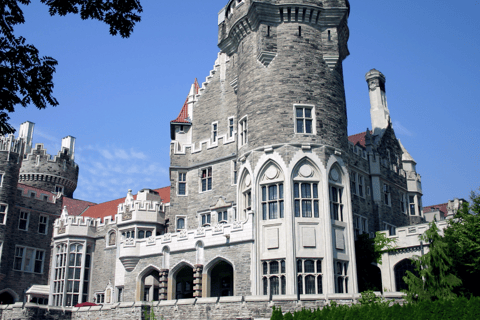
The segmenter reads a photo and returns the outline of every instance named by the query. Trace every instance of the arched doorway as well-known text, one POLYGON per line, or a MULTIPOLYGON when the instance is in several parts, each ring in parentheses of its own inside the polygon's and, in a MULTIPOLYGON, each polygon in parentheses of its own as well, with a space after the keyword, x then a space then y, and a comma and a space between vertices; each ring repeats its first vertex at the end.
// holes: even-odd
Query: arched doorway
POLYGON ((174 292, 175 299, 182 299, 193 298, 193 279, 194 281, 193 272, 193 268, 186 265, 181 268, 175 275, 175 294, 174 292))
POLYGON ((221 259, 214 267, 210 269, 209 273, 210 285, 210 297, 233 296, 234 294, 234 286, 233 288, 234 280, 234 275, 233 268, 231 264, 221 259))
POLYGON ((15 303, 15 299, 14 299, 13 295, 12 295, 7 291, 5 291, 0 294, 0 304, 2 305, 13 304, 15 303))
POLYGON ((394 268, 395 279, 396 289, 397 292, 408 289, 407 285, 403 279, 404 276, 406 276, 406 271, 409 271, 418 276, 418 274, 416 270, 415 271, 415 266, 410 259, 404 259, 396 264, 394 268))
POLYGON ((141 289, 141 301, 159 301, 159 270, 154 269, 144 275, 141 280, 142 284, 141 289))

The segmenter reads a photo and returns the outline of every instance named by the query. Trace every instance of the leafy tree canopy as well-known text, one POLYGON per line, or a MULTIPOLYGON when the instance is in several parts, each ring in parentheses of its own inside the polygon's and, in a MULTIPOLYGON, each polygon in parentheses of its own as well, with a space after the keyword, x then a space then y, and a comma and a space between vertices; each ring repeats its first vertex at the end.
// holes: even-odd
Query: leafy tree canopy
MULTIPOLYGON (((46 56, 40 57, 39 52, 33 45, 27 43, 24 37, 14 35, 14 26, 25 22, 23 12, 19 5, 29 5, 31 0, 0 0, 0 126, 0 135, 16 132, 14 128, 8 123, 9 113, 14 112, 17 105, 25 107, 31 104, 42 110, 48 105, 56 106, 60 103, 53 97, 53 75, 57 61, 51 57, 46 56)), ((124 38, 129 37, 133 31, 135 24, 141 20, 140 14, 143 10, 139 0, 39 0, 48 6, 50 15, 80 14, 81 19, 95 19, 106 23, 110 28, 110 35, 119 35, 124 38)))

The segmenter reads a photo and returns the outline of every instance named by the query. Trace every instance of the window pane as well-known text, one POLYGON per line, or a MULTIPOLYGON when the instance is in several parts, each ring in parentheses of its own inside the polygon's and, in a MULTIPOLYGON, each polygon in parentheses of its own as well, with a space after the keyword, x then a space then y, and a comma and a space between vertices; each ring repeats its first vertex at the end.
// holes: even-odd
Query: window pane
POLYGON ((315 272, 314 267, 314 261, 312 260, 306 260, 304 266, 305 264, 305 272, 308 273, 313 273, 315 272))
POLYGON ((322 273, 322 262, 321 260, 317 260, 317 273, 322 273))
POLYGON ((302 194, 302 198, 311 198, 311 191, 310 184, 306 183, 302 183, 301 186, 302 194))
POLYGON ((317 218, 319 217, 319 202, 320 201, 316 200, 314 202, 314 217, 317 218))
POLYGON ((303 200, 302 203, 302 216, 305 217, 312 217, 312 201, 310 200, 303 200))
POLYGON ((277 203, 278 202, 271 202, 273 203, 269 203, 269 219, 276 219, 278 218, 277 203))
POLYGON ((299 133, 303 133, 304 131, 303 124, 303 120, 297 120, 297 132, 299 133))
POLYGON ((268 278, 263 278, 263 293, 264 295, 268 295, 268 278))
POLYGON ((311 118, 312 115, 311 114, 312 109, 308 108, 305 108, 305 118, 311 118))
POLYGON ((303 108, 296 108, 296 117, 302 118, 303 116, 303 108))
POLYGON ((266 186, 262 187, 262 201, 266 201, 266 187, 264 187, 266 186))
POLYGON ((317 278, 317 293, 319 294, 323 294, 323 284, 322 277, 320 274, 317 278))
POLYGON ((271 185, 273 186, 269 186, 269 200, 276 200, 277 198, 277 186, 275 185, 271 185))
POLYGON ((312 120, 305 120, 305 133, 312 133, 312 120))
POLYGON ((305 277, 305 293, 308 294, 315 294, 315 277, 311 275, 305 277))
POLYGON ((281 273, 285 273, 286 272, 285 269, 285 262, 283 259, 281 262, 281 273))
POLYGON ((283 184, 279 184, 279 199, 283 199, 284 195, 283 194, 283 184))
POLYGON ((318 184, 314 183, 313 186, 313 198, 318 198, 318 184))
POLYGON ((284 218, 284 202, 282 201, 279 202, 280 208, 280 218, 284 218))
POLYGON ((202 179, 202 191, 206 191, 206 179, 202 179))
POLYGON ((294 196, 295 198, 299 198, 299 185, 300 184, 296 183, 294 185, 294 196))
POLYGON ((80 279, 81 268, 75 268, 75 279, 78 280, 80 279))
POLYGON ((270 274, 278 274, 279 272, 279 265, 277 261, 273 261, 271 262, 270 263, 270 274))
POLYGON ((281 277, 281 294, 284 295, 286 294, 286 279, 283 275, 283 277, 281 277))
POLYGON ((302 264, 302 260, 297 260, 297 272, 299 273, 303 272, 302 264))
POLYGON ((267 262, 263 262, 263 274, 266 275, 268 274, 268 264, 267 262))
POLYGON ((295 200, 295 217, 300 217, 300 202, 299 200, 295 200))
POLYGON ((300 274, 297 278, 297 280, 298 290, 299 294, 303 294, 303 283, 302 279, 303 280, 301 275, 300 274))
POLYGON ((212 178, 208 178, 207 180, 208 184, 208 190, 211 190, 212 188, 212 178))
POLYGON ((279 293, 279 278, 277 277, 274 277, 270 278, 270 291, 271 295, 278 295, 279 293))
POLYGON ((331 193, 332 199, 330 199, 334 202, 338 202, 338 199, 337 188, 333 187, 331 189, 331 193))
POLYGON ((262 205, 263 220, 267 220, 267 205, 268 204, 264 203, 262 205))

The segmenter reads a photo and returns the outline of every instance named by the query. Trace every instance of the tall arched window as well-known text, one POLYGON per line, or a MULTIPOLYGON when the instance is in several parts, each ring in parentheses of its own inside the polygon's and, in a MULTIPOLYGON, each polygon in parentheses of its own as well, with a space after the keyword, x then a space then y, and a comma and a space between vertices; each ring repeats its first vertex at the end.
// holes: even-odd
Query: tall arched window
POLYGON ((262 172, 260 182, 260 195, 261 215, 263 220, 270 220, 284 217, 284 176, 281 170, 274 164, 270 163, 262 172))
POLYGON ((331 220, 344 221, 343 202, 344 204, 343 179, 340 169, 335 166, 330 170, 329 179, 329 192, 330 208, 331 220))
POLYGON ((404 259, 396 264, 394 268, 395 279, 396 287, 396 291, 399 292, 402 290, 407 290, 408 286, 407 285, 403 279, 404 276, 406 276, 406 272, 409 271, 418 276, 418 272, 415 270, 415 266, 410 259, 404 259))
POLYGON ((307 161, 303 161, 295 168, 293 177, 294 181, 293 188, 294 197, 293 208, 295 217, 310 218, 318 218, 319 216, 320 205, 319 200, 319 175, 311 164, 307 161))

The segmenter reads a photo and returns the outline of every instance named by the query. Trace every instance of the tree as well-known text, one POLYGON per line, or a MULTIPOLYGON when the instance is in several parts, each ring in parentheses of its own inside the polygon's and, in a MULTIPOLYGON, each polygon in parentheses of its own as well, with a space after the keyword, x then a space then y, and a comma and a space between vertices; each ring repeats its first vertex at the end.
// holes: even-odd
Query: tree
MULTIPOLYGON (((48 105, 56 106, 60 103, 53 97, 53 74, 58 61, 48 56, 40 57, 39 52, 34 46, 26 43, 26 38, 14 36, 14 26, 25 22, 23 12, 19 5, 29 5, 32 0, 0 0, 0 108, 0 135, 16 132, 14 128, 8 123, 9 113, 14 112, 17 105, 27 107, 30 103, 42 110, 48 105)), ((106 23, 110 28, 110 35, 119 35, 124 38, 130 36, 136 23, 142 19, 139 15, 143 10, 139 0, 39 0, 48 6, 50 14, 64 16, 69 13, 79 14, 82 19, 95 19, 106 23)))
POLYGON ((445 229, 444 241, 446 242, 453 262, 453 269, 457 277, 462 281, 463 285, 455 290, 457 294, 465 296, 480 296, 480 288, 478 285, 480 282, 480 193, 476 193, 472 191, 470 203, 464 202, 462 206, 455 215, 455 219, 449 220, 449 227, 445 229))
POLYGON ((408 274, 403 278, 408 287, 407 294, 407 300, 411 301, 424 300, 434 301, 440 299, 451 299, 457 296, 454 292, 454 288, 459 286, 463 283, 454 273, 453 264, 453 260, 449 253, 449 248, 443 237, 439 234, 439 230, 435 221, 430 223, 430 227, 424 234, 420 236, 421 241, 429 245, 429 252, 420 257, 416 257, 412 260, 415 265, 418 276, 409 271, 405 272, 408 274))

